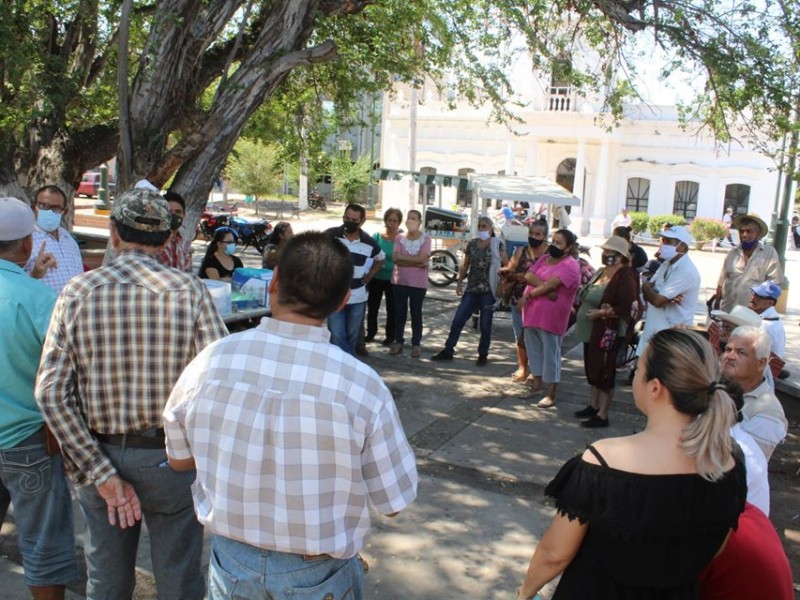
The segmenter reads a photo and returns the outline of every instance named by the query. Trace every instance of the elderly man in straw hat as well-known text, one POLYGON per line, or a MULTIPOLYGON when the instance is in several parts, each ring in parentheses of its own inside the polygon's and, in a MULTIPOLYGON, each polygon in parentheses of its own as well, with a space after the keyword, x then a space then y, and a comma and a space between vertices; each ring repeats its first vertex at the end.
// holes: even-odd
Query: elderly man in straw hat
POLYGON ((118 255, 110 264, 77 276, 67 283, 56 303, 42 354, 36 390, 37 400, 64 453, 66 470, 78 487, 77 496, 86 521, 87 599, 129 599, 133 592, 141 516, 145 518, 151 538, 150 551, 159 598, 202 598, 205 592, 201 564, 203 531, 194 514, 191 491, 195 472, 174 472, 167 463, 162 413, 172 388, 186 365, 207 345, 228 333, 207 289, 198 278, 159 263, 157 259, 170 237, 172 216, 166 199, 149 189, 132 189, 116 197, 110 218, 110 241, 118 255))
POLYGON ((729 314, 735 305, 749 306, 753 287, 765 281, 772 281, 779 285, 784 281, 777 251, 773 248, 766 246, 760 240, 769 232, 766 224, 759 216, 752 214, 734 216, 731 226, 739 231, 740 245, 729 252, 725 259, 720 275, 716 292, 716 307, 729 314))

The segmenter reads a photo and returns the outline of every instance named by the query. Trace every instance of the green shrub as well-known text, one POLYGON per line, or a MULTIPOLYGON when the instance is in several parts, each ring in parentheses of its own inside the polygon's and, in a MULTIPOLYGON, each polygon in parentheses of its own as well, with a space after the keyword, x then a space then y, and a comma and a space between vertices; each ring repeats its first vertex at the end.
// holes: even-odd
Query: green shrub
POLYGON ((721 220, 710 218, 699 217, 694 219, 690 227, 691 234, 697 242, 709 241, 715 239, 721 239, 725 237, 727 233, 726 227, 721 220))
POLYGON ((648 214, 645 212, 629 212, 628 215, 631 219, 631 225, 633 233, 637 234, 647 230, 648 226, 649 218, 648 214))
POLYGON ((657 215, 649 218, 648 229, 652 237, 658 237, 663 228, 665 222, 671 226, 678 225, 686 225, 686 221, 684 217, 677 215, 668 214, 664 215, 657 215))

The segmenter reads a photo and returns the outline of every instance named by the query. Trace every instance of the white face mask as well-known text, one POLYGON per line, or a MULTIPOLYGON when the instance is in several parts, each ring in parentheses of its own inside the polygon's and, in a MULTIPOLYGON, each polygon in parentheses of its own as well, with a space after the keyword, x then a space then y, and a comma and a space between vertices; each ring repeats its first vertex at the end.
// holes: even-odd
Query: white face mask
POLYGON ((660 256, 665 260, 669 261, 676 257, 678 253, 677 251, 677 247, 673 246, 666 245, 662 245, 660 252, 660 256))
POLYGON ((491 236, 491 231, 482 230, 478 232, 478 238, 483 241, 484 241, 488 240, 491 236))
POLYGON ((417 222, 406 221, 406 227, 408 232, 413 233, 419 231, 421 225, 417 222))

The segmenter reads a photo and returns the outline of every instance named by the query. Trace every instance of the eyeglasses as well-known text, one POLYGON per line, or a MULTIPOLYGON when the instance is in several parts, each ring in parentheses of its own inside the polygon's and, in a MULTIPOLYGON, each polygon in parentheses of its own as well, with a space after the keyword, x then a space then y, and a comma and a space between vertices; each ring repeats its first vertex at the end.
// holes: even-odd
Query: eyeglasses
POLYGON ((58 206, 53 206, 38 202, 36 202, 35 205, 38 210, 52 210, 55 214, 60 215, 64 212, 65 208, 58 206))

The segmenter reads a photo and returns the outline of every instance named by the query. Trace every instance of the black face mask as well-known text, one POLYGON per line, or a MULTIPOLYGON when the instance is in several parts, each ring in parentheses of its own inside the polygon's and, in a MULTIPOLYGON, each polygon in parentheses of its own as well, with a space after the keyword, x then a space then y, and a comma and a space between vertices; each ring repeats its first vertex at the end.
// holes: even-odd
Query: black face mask
POLYGON ((345 231, 349 233, 353 233, 357 231, 360 227, 360 223, 351 221, 344 221, 344 227, 345 231))
POLYGON ((552 244, 548 248, 549 255, 553 258, 558 259, 564 257, 565 251, 559 248, 552 244))
POLYGON ((612 266, 616 264, 619 258, 615 255, 603 255, 602 260, 603 264, 607 266, 612 266))
POLYGON ((528 237, 528 242, 531 248, 537 248, 539 247, 543 244, 544 240, 531 237, 528 237))

